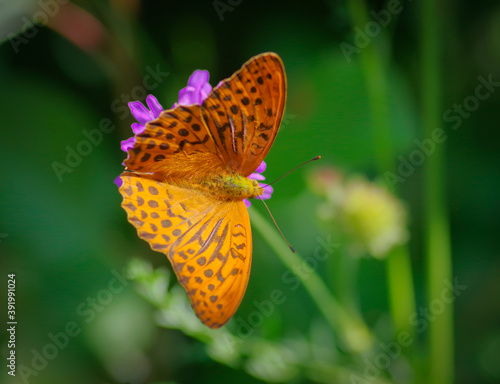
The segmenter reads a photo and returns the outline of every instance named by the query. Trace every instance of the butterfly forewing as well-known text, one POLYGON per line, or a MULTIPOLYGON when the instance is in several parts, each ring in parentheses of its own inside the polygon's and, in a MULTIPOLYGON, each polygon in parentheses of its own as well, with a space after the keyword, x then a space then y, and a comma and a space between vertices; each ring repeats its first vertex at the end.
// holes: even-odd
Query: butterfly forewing
POLYGON ((245 176, 250 175, 260 164, 270 149, 279 129, 283 117, 286 98, 286 79, 283 64, 279 56, 273 53, 266 53, 254 57, 244 64, 242 68, 229 78, 223 81, 215 88, 202 105, 202 118, 212 135, 218 148, 222 149, 224 162, 229 165, 231 169, 245 176))
POLYGON ((209 131, 201 119, 201 111, 200 106, 194 105, 192 106, 179 106, 175 109, 162 112, 159 118, 146 124, 146 128, 143 133, 136 135, 134 147, 128 151, 128 157, 125 161, 126 169, 136 171, 148 172, 156 170, 160 167, 164 160, 181 153, 205 152, 217 154, 218 151, 209 131))
POLYGON ((170 261, 179 281, 185 289, 197 315, 203 323, 212 328, 218 328, 227 322, 237 309, 246 289, 250 272, 252 248, 250 224, 248 214, 243 202, 221 202, 202 194, 194 189, 188 189, 128 174, 122 174, 122 184, 120 191, 124 198, 122 205, 127 213, 129 221, 135 226, 140 237, 148 242, 153 250, 164 253, 170 261))
POLYGON ((266 53, 254 57, 244 64, 240 70, 227 79, 222 81, 210 94, 202 105, 178 106, 174 109, 163 111, 159 118, 148 123, 144 132, 136 136, 134 147, 128 151, 128 157, 125 161, 126 169, 131 171, 150 172, 156 171, 163 166, 167 166, 169 159, 180 153, 188 154, 204 152, 214 154, 214 160, 227 169, 245 176, 250 175, 260 164, 270 149, 279 129, 283 117, 286 98, 286 78, 282 61, 275 53, 266 53))

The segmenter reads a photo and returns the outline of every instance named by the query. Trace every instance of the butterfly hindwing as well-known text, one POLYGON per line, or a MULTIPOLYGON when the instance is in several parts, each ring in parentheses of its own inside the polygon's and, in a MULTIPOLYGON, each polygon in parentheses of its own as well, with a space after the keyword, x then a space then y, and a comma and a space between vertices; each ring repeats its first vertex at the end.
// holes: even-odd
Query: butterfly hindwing
POLYGON ((222 150, 223 161, 230 166, 232 170, 245 176, 250 175, 260 164, 270 149, 277 134, 283 117, 286 98, 286 78, 283 64, 279 56, 273 53, 265 53, 254 57, 244 64, 241 69, 229 78, 222 81, 210 94, 202 105, 202 119, 208 128, 218 148, 222 150))
POLYGON ((246 208, 242 201, 220 202, 194 189, 182 188, 124 172, 121 176, 123 183, 119 190, 124 199, 122 205, 127 213, 129 222, 135 226, 140 237, 148 242, 153 250, 164 253, 170 261, 179 281, 185 289, 197 315, 203 323, 212 328, 217 328, 225 324, 238 308, 247 286, 250 271, 252 250, 250 222, 246 208))

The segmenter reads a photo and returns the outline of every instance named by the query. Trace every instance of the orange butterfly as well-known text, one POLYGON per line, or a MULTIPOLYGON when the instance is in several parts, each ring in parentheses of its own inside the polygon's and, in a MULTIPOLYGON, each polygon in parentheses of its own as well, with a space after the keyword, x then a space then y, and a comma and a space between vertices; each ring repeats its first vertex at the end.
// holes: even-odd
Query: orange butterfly
POLYGON ((196 315, 209 328, 218 328, 225 324, 237 310, 246 290, 251 268, 252 244, 250 221, 244 199, 262 196, 265 190, 256 181, 248 178, 259 166, 271 148, 282 120, 286 101, 286 77, 282 61, 276 53, 263 53, 250 59, 238 71, 215 87, 201 104, 179 105, 159 113, 159 117, 147 123, 142 133, 138 133, 130 144, 125 162, 126 170, 120 176, 122 184, 119 190, 123 198, 122 206, 127 213, 128 221, 136 227, 139 237, 147 241, 153 250, 164 253, 170 261, 179 281, 186 291, 196 315))

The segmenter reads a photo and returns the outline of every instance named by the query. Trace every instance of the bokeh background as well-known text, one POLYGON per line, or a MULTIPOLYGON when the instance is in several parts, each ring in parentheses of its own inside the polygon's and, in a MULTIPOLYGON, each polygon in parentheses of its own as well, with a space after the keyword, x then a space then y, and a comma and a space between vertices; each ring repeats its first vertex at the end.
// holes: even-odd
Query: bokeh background
POLYGON ((1 331, 2 383, 257 383, 261 382, 326 383, 500 383, 500 247, 498 237, 500 210, 499 91, 500 71, 500 7, 497 1, 310 1, 306 2, 229 0, 201 1, 67 0, 1 0, 0 5, 0 151, 3 166, 0 193, 1 310, 3 322, 7 317, 7 273, 16 274, 16 377, 7 375, 8 332, 1 331), (291 257, 260 202, 252 205, 254 248, 252 274, 246 296, 234 319, 223 330, 210 331, 196 322, 165 257, 150 250, 127 221, 114 180, 123 169, 120 142, 132 135, 127 103, 154 94, 166 108, 173 104, 194 69, 209 69, 212 85, 229 76, 251 57, 267 50, 281 55, 288 75, 288 99, 284 124, 267 159, 266 179, 273 180, 297 165, 319 154, 323 159, 303 167, 277 183, 269 207, 284 234, 298 252, 291 257), (433 139, 425 154, 418 144, 433 139))

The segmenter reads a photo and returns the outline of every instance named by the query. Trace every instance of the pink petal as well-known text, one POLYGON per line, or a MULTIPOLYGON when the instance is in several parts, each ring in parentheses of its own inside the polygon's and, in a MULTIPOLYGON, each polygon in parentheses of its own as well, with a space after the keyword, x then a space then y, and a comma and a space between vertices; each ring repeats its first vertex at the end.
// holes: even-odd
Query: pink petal
POLYGON ((178 104, 186 106, 189 105, 196 104, 195 95, 195 90, 192 86, 187 86, 179 91, 179 99, 178 104))
POLYGON ((260 186, 264 189, 264 193, 260 196, 262 199, 267 199, 271 198, 271 196, 273 192, 273 187, 269 185, 261 184, 259 182, 259 186, 260 186))
POLYGON ((265 177, 259 173, 253 173, 249 176, 248 177, 249 179, 258 180, 265 180, 265 177))
POLYGON ((121 187, 123 183, 123 182, 120 176, 118 176, 114 181, 115 184, 119 187, 121 187))
POLYGON ((132 123, 131 126, 134 133, 135 134, 139 134, 143 133, 146 127, 145 126, 145 125, 137 123, 132 123))
POLYGON ((121 149, 126 152, 128 152, 128 150, 134 147, 135 141, 135 136, 134 136, 130 138, 121 142, 121 149))
POLYGON ((150 111, 146 109, 144 105, 140 102, 130 102, 128 105, 133 115, 139 123, 144 124, 154 119, 154 117, 150 111))
POLYGON ((202 102, 207 98, 210 93, 212 89, 211 85, 209 83, 205 83, 207 84, 204 84, 200 91, 201 98, 202 98, 201 102, 202 102))
POLYGON ((195 88, 199 88, 201 89, 209 80, 209 72, 206 70, 195 70, 188 80, 188 85, 195 88))
POLYGON ((259 165, 255 171, 255 173, 263 173, 265 170, 267 166, 265 162, 263 160, 260 165, 259 165))
POLYGON ((158 118, 163 110, 163 108, 156 98, 152 95, 148 95, 146 99, 146 101, 151 112, 155 118, 158 118))

